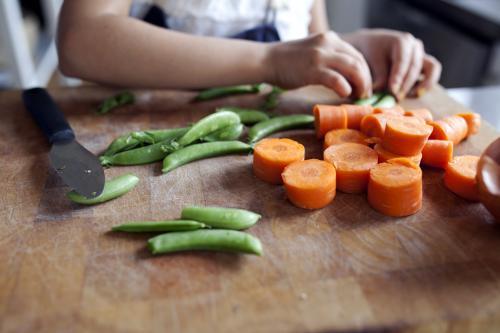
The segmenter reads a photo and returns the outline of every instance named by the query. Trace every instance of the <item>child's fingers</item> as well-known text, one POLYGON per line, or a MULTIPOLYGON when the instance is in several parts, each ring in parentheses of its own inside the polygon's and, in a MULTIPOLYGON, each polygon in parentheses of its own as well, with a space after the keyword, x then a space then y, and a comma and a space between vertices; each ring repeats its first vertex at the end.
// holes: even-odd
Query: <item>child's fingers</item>
POLYGON ((334 70, 330 69, 324 69, 319 73, 317 83, 324 85, 324 86, 333 90, 341 97, 348 97, 352 93, 352 89, 348 81, 338 72, 334 70))
POLYGON ((335 70, 350 82, 356 96, 367 96, 371 94, 371 76, 364 66, 362 62, 355 58, 342 53, 334 53, 328 57, 327 62, 328 67, 335 70))
POLYGON ((401 86, 406 73, 407 73, 409 68, 412 54, 413 44, 415 38, 409 34, 405 34, 398 36, 391 53, 391 69, 389 79, 389 88, 391 92, 395 95, 397 95, 401 89, 401 86))
POLYGON ((351 45, 345 42, 343 42, 339 47, 338 51, 354 58, 357 60, 357 69, 358 71, 364 79, 364 84, 365 86, 363 90, 359 91, 359 97, 366 97, 371 96, 372 92, 372 79, 369 65, 363 55, 351 45))
POLYGON ((415 39, 410 66, 402 85, 400 90, 397 96, 400 100, 404 98, 415 84, 417 82, 422 71, 424 55, 425 55, 423 44, 419 39, 415 39))
POLYGON ((428 90, 434 85, 438 82, 441 75, 442 67, 441 63, 435 58, 433 56, 426 54, 423 59, 423 64, 422 68, 423 80, 417 84, 416 89, 416 93, 419 94, 423 91, 428 90))
POLYGON ((373 84, 372 86, 374 91, 386 90, 387 86, 389 74, 389 67, 385 59, 381 58, 382 59, 375 59, 371 62, 372 68, 373 84))

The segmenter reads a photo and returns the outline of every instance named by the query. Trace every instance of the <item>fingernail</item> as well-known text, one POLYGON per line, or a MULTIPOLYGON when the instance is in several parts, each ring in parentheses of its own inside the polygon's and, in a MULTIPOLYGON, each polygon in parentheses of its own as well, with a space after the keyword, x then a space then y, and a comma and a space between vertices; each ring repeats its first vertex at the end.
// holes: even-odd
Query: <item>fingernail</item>
POLYGON ((401 101, 405 99, 406 95, 404 92, 401 92, 397 94, 396 97, 398 101, 401 101))
POLYGON ((416 94, 417 92, 417 97, 421 97, 426 93, 426 89, 422 87, 420 88, 418 88, 416 94))

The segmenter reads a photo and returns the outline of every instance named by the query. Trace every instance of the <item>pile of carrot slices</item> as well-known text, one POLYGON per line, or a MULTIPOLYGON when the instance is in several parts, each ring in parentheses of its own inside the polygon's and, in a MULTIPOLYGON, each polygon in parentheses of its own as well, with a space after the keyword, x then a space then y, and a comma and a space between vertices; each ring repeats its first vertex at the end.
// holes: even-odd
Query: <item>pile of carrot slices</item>
POLYGON ((376 210, 385 215, 399 217, 414 214, 422 207, 422 170, 419 164, 444 170, 444 184, 450 191, 467 200, 478 201, 478 193, 476 179, 478 156, 453 156, 454 147, 469 136, 478 132, 481 122, 480 116, 475 113, 462 113, 436 120, 428 109, 405 109, 398 105, 391 108, 374 108, 369 105, 315 105, 313 109, 316 136, 323 141, 323 160, 304 160, 305 150, 303 145, 290 139, 280 139, 274 138, 262 140, 255 145, 253 166, 255 175, 260 179, 273 184, 283 184, 289 201, 300 208, 313 209, 321 208, 331 203, 337 190, 347 193, 367 193, 368 203, 376 210))

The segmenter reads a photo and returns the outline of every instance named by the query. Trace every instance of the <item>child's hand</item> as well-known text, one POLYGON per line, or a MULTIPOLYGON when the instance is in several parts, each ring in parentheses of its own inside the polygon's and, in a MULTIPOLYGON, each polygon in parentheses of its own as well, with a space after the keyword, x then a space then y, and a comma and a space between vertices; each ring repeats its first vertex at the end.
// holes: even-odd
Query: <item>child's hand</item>
POLYGON ((422 41, 407 33, 397 31, 381 29, 375 29, 371 30, 361 30, 344 36, 344 39, 361 51, 371 68, 374 79, 373 87, 375 90, 388 89, 399 99, 403 99, 408 94, 418 94, 430 88, 439 81, 441 73, 441 64, 433 57, 425 53, 422 41))
POLYGON ((302 86, 306 84, 321 84, 333 90, 342 97, 346 97, 352 94, 356 97, 366 97, 371 95, 372 89, 370 70, 362 54, 349 44, 341 39, 333 31, 314 35, 305 39, 290 42, 270 44, 270 81, 285 88, 293 88, 302 86))

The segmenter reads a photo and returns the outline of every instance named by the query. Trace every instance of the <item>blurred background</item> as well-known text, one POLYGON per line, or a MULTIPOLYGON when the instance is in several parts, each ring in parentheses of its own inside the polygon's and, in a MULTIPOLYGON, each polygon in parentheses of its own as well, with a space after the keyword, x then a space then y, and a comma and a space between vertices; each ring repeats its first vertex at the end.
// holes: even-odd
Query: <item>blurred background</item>
MULTIPOLYGON (((477 110, 487 107, 495 107, 494 98, 500 95, 500 0, 326 0, 331 28, 339 33, 347 32, 362 28, 382 27, 407 31, 424 41, 427 51, 440 60, 443 65, 442 86, 449 88, 449 93, 463 103, 477 110)), ((62 0, 1 0, 0 5, 0 88, 25 87, 36 85, 62 86, 79 84, 79 81, 66 78, 57 73, 57 58, 54 41, 58 13, 62 0)), ((500 128, 500 119, 485 117, 500 128)), ((489 110, 494 116, 500 112, 489 110)))

